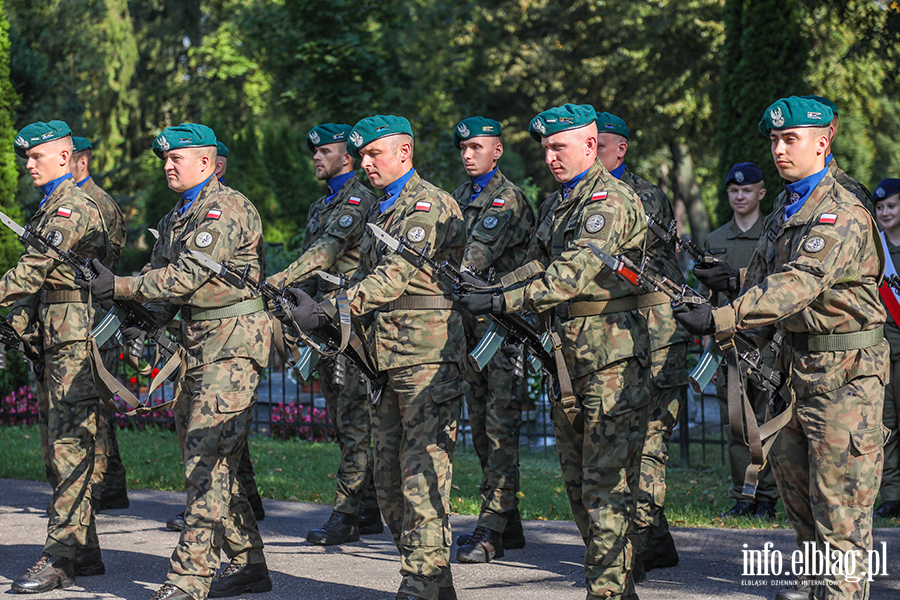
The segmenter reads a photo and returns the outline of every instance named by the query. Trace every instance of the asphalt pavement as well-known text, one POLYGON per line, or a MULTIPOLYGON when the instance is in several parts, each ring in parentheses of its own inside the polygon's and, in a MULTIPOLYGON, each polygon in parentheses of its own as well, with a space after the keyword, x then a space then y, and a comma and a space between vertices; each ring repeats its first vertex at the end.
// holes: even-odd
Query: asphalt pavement
MULTIPOLYGON (((327 505, 265 500, 266 519, 259 524, 266 546, 265 553, 274 584, 273 592, 242 596, 253 600, 366 600, 393 599, 400 581, 398 553, 387 533, 364 537, 357 543, 322 548, 305 542, 306 531, 322 525, 331 512, 327 505)), ((757 530, 672 528, 681 559, 678 567, 648 572, 648 580, 637 587, 641 600, 701 600, 709 598, 747 599, 772 598, 789 577, 771 574, 780 562, 782 571, 791 569, 791 553, 796 550, 793 531, 786 528, 757 530), (745 565, 749 556, 766 556, 770 575, 749 574, 749 569, 760 565, 745 565)), ((27 597, 77 600, 110 599, 145 600, 164 582, 170 556, 179 536, 165 528, 165 519, 183 510, 183 493, 130 490, 131 507, 98 515, 97 524, 107 571, 104 576, 78 577, 74 587, 27 597)), ((586 597, 583 576, 583 543, 573 522, 525 521, 527 547, 510 551, 500 560, 483 565, 451 564, 460 600, 582 600, 586 597)), ((50 498, 50 486, 40 482, 0 479, 0 592, 12 595, 8 585, 32 566, 39 558, 45 537, 47 520, 45 509, 50 498)), ((900 599, 900 529, 878 529, 875 533, 875 547, 886 559, 872 585, 871 600, 900 599)), ((475 527, 475 516, 453 516, 454 537, 475 527)))

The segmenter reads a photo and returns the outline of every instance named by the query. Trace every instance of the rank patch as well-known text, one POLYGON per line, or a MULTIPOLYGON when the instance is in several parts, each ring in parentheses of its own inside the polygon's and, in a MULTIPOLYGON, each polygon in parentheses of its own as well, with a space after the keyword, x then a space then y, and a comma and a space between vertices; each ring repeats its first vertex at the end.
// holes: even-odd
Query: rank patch
POLYGON ((605 225, 605 220, 604 216, 598 213, 589 216, 585 223, 585 229, 589 234, 594 234, 602 230, 605 225))
POLYGON ((354 220, 353 215, 343 215, 339 220, 340 227, 345 228, 349 228, 353 224, 354 220))
POLYGON ((47 238, 48 241, 51 246, 58 247, 63 240, 63 235, 61 231, 55 229, 51 230, 47 238))
POLYGON ((431 207, 431 202, 420 201, 416 203, 415 210, 418 211, 422 211, 426 212, 430 211, 431 207))
POLYGON ((807 252, 811 253, 815 253, 820 251, 825 247, 826 243, 824 238, 820 236, 813 236, 806 240, 804 244, 804 248, 807 252))
POLYGON ((214 219, 218 220, 223 212, 220 210, 214 210, 216 209, 208 211, 206 218, 214 219))
POLYGON ((58 208, 57 215, 65 218, 69 218, 70 217, 72 213, 72 209, 68 207, 63 206, 58 208))
POLYGON ((825 213, 820 216, 818 223, 823 224, 834 224, 836 221, 836 214, 829 213, 825 213))
POLYGON ((483 225, 485 229, 492 229, 497 227, 499 221, 496 216, 487 216, 483 221, 483 225))
POLYGON ((213 237, 211 233, 207 231, 202 231, 196 234, 195 241, 195 245, 200 248, 205 248, 210 246, 213 241, 213 237))
POLYGON ((424 240, 426 233, 424 228, 420 226, 414 226, 408 230, 406 237, 410 241, 414 243, 418 243, 424 240))

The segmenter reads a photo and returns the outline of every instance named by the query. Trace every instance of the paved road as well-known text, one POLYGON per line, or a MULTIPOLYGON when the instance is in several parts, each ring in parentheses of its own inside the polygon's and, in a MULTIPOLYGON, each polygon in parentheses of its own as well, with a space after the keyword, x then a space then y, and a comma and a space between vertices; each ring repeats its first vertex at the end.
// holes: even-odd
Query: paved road
MULTIPOLYGON (((249 595, 252 600, 367 600, 392 599, 399 583, 399 557, 387 533, 365 537, 358 543, 325 548, 306 543, 305 532, 322 524, 331 511, 323 505, 266 500, 267 517, 261 524, 267 559, 275 587, 269 594, 249 595)), ((169 557, 179 535, 164 529, 165 519, 183 508, 184 494, 168 492, 131 491, 131 508, 99 515, 97 522, 107 570, 104 576, 79 578, 75 587, 28 597, 78 600, 97 599, 145 600, 163 583, 169 557)), ((649 580, 637 587, 641 600, 680 600, 773 598, 783 577, 743 576, 742 551, 763 549, 765 542, 772 542, 788 568, 790 553, 795 550, 793 533, 788 530, 745 530, 677 528, 673 530, 682 561, 676 568, 649 572, 649 580)), ((583 600, 585 594, 583 579, 583 543, 571 522, 526 521, 527 548, 508 552, 505 558, 487 565, 452 564, 456 585, 461 600, 583 600)), ((9 593, 8 583, 26 571, 39 558, 46 530, 45 510, 51 491, 44 483, 0 479, 0 593, 9 593)), ((886 543, 889 575, 875 578, 871 599, 876 600, 900 599, 900 529, 876 530, 876 548, 886 543)), ((456 533, 473 529, 475 517, 459 516, 451 520, 456 533)))

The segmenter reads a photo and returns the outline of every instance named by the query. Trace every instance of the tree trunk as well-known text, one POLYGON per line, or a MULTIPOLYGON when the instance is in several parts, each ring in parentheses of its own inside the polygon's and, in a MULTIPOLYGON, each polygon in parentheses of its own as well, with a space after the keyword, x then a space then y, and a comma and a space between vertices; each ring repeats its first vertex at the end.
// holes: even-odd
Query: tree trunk
POLYGON ((672 176, 673 186, 673 195, 676 201, 681 200, 684 204, 691 233, 690 237, 701 247, 710 230, 710 223, 706 208, 703 202, 701 191, 695 175, 692 157, 688 146, 684 142, 674 141, 669 143, 669 147, 673 163, 672 176))

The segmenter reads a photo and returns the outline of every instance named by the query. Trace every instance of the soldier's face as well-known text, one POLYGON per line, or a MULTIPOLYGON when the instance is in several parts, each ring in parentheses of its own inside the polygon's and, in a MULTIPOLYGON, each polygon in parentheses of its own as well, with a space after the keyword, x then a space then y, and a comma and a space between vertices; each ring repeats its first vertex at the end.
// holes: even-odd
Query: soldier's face
POLYGON ((34 186, 39 187, 64 175, 69 172, 69 159, 71 155, 71 143, 67 149, 61 140, 54 140, 26 150, 26 167, 33 181, 34 186))
POLYGON ((182 193, 200 184, 213 172, 214 168, 212 159, 200 149, 194 148, 182 148, 164 152, 165 161, 164 169, 168 185, 175 192, 182 193))
POLYGON ((727 186, 727 192, 729 203, 736 215, 743 216, 748 216, 758 211, 760 200, 765 196, 765 190, 761 182, 742 185, 733 182, 727 186))
POLYGON ((900 227, 900 194, 895 194, 883 200, 877 202, 875 206, 877 222, 879 226, 886 230, 889 230, 900 227))
POLYGON ((829 135, 820 133, 820 128, 804 127, 782 130, 774 130, 770 132, 771 149, 775 165, 781 177, 789 182, 796 182, 820 171, 824 166, 825 153, 828 145, 829 135))
POLYGON ((612 171, 621 165, 627 152, 627 141, 624 137, 617 134, 605 132, 599 132, 597 138, 597 149, 598 159, 608 171, 612 171))
POLYGON ((545 153, 545 160, 554 178, 561 183, 568 182, 578 175, 589 169, 596 159, 597 141, 596 126, 590 126, 556 133, 542 138, 542 143, 545 153))
POLYGON ((316 171, 316 178, 321 181, 330 179, 341 173, 345 165, 344 156, 349 160, 349 156, 346 152, 346 143, 336 143, 318 146, 313 157, 316 171))
POLYGON ((406 163, 411 159, 411 147, 409 143, 400 140, 401 136, 389 136, 371 142, 359 150, 361 161, 360 165, 364 170, 370 182, 375 188, 382 189, 395 181, 405 174, 409 169, 406 163))
POLYGON ((475 178, 486 174, 494 169, 496 164, 503 152, 503 147, 499 137, 477 137, 460 142, 460 155, 464 168, 469 176, 475 178))

